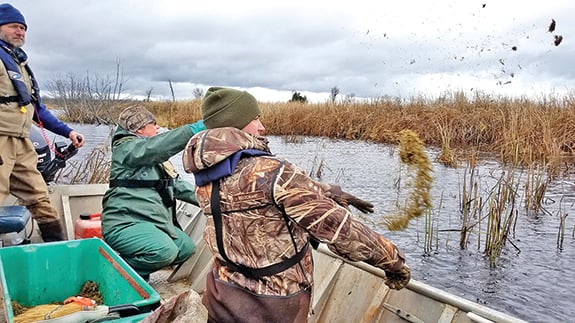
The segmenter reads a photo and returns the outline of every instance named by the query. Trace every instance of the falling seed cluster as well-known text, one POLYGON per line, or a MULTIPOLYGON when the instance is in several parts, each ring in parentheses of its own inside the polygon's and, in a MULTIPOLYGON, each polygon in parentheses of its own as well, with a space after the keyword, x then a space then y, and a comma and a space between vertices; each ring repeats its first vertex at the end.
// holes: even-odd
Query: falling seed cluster
POLYGON ((386 217, 384 221, 389 230, 394 231, 398 231, 407 228, 409 221, 414 218, 421 216, 427 210, 432 207, 430 193, 433 179, 432 174, 433 170, 429 159, 425 151, 423 143, 415 132, 408 130, 403 130, 400 132, 399 149, 399 153, 401 162, 408 167, 412 178, 411 182, 407 185, 411 187, 408 204, 402 214, 391 215, 386 217))
MULTIPOLYGON (((563 36, 561 35, 554 34, 554 45, 557 46, 562 42, 563 38, 563 36)), ((548 28, 548 32, 553 33, 555 30, 556 26, 556 22, 553 18, 548 28)))

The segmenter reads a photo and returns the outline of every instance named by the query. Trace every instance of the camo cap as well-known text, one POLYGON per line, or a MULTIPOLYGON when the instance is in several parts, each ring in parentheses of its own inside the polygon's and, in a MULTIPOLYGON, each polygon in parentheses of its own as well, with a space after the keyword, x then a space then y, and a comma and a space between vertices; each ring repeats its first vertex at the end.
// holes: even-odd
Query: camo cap
POLYGON ((126 108, 120 113, 118 121, 119 126, 126 130, 130 132, 135 132, 150 123, 155 123, 156 121, 154 115, 143 106, 131 106, 126 108))

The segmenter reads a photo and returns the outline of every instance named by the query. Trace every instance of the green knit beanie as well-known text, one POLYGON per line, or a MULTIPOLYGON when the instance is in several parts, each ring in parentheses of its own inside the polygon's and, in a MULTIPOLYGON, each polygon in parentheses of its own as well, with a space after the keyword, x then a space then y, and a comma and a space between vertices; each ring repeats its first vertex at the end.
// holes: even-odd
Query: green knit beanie
POLYGON ((238 129, 242 129, 258 116, 262 113, 254 96, 245 91, 236 90, 231 88, 211 87, 207 91, 202 100, 201 108, 203 121, 207 129, 222 127, 234 127, 238 129))

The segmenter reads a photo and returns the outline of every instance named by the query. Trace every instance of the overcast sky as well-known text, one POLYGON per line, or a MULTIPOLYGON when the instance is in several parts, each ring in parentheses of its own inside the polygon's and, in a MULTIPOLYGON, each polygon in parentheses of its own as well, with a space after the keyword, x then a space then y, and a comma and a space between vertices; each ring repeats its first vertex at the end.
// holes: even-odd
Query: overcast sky
POLYGON ((210 86, 227 86, 246 89, 263 101, 288 101, 293 91, 298 91, 313 101, 327 100, 331 88, 338 87, 341 95, 371 98, 386 96, 406 98, 422 95, 430 98, 447 91, 482 92, 508 96, 527 95, 543 96, 572 94, 575 87, 575 0, 526 1, 522 0, 469 0, 333 1, 301 0, 281 1, 97 0, 18 0, 10 2, 23 12, 29 26, 25 48, 30 57, 30 63, 41 84, 70 74, 81 77, 87 75, 114 76, 117 60, 127 79, 124 90, 134 98, 142 97, 151 89, 153 98, 171 98, 169 80, 173 85, 176 98, 180 100, 192 98, 194 88, 206 89, 210 86), (552 19, 557 22, 554 32, 548 31, 552 19), (553 43, 558 36, 564 37, 558 47, 553 43))

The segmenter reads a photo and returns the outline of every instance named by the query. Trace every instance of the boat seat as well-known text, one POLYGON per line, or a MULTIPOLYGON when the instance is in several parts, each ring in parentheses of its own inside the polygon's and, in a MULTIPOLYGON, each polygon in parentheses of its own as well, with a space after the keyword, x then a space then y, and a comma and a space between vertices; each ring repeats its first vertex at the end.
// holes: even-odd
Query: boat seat
POLYGON ((11 206, 0 206, 0 234, 15 232, 23 231, 30 218, 30 212, 23 206, 19 206, 13 205, 11 206))

